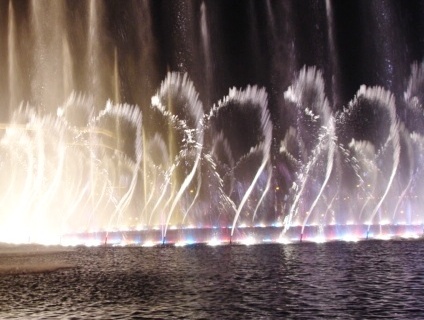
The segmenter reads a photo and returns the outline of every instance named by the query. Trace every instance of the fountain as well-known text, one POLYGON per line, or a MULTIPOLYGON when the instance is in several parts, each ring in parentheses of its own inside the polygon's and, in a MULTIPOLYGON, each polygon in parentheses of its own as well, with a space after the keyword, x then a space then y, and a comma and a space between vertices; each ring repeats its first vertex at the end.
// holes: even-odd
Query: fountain
MULTIPOLYGON (((336 57, 329 64, 294 69, 295 61, 303 55, 302 44, 282 46, 277 34, 282 27, 275 17, 277 11, 287 17, 303 5, 286 2, 247 5, 244 12, 250 26, 243 47, 254 47, 241 63, 257 60, 259 65, 271 64, 266 82, 259 75, 252 84, 242 83, 223 69, 237 60, 215 62, 214 57, 223 57, 225 50, 238 56, 238 47, 214 45, 220 26, 215 25, 220 5, 207 1, 199 3, 179 2, 164 8, 153 2, 127 3, 122 7, 93 0, 88 2, 56 2, 53 8, 36 1, 21 2, 3 1, 0 8, 3 31, 0 40, 0 64, 7 67, 0 85, 3 122, 0 127, 0 242, 59 244, 135 244, 139 245, 203 243, 235 243, 319 241, 422 236, 424 219, 422 212, 424 130, 421 92, 424 82, 424 63, 413 63, 409 70, 408 81, 400 89, 394 80, 395 71, 387 71, 387 82, 376 86, 361 85, 349 100, 343 101, 343 59, 336 57), (270 61, 264 62, 259 49, 265 31, 270 61), (119 12, 124 20, 144 21, 134 29, 118 17, 119 12), (165 27, 154 20, 155 13, 167 18, 165 27), (256 15, 264 15, 266 26, 255 23, 256 15), (161 47, 176 50, 176 54, 158 53, 161 47), (292 64, 284 68, 279 60, 284 58, 292 64), (171 64, 173 70, 166 70, 162 59, 171 64), (163 33, 172 30, 171 38, 163 33), (228 79, 235 83, 227 86, 228 79)), ((312 31, 323 37, 327 31, 327 50, 334 56, 338 52, 332 1, 325 1, 325 7, 316 9, 316 19, 326 20, 325 30, 312 31)), ((288 18, 283 40, 296 39, 296 23, 288 18)), ((243 77, 262 72, 253 70, 238 70, 243 77)), ((388 64, 392 68, 397 55, 391 54, 388 64)), ((322 56, 323 44, 318 44, 317 56, 322 56)))

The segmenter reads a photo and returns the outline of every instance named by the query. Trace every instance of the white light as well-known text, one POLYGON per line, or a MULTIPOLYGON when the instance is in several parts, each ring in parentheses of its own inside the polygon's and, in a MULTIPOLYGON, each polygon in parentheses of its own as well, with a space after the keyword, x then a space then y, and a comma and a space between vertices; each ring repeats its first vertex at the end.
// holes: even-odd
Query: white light
POLYGON ((187 242, 185 241, 179 241, 175 243, 175 246, 178 247, 183 247, 187 245, 187 242))
POLYGON ((374 237, 375 239, 384 240, 390 240, 392 237, 392 235, 388 234, 379 234, 374 237))
POLYGON ((292 242, 286 238, 282 237, 281 237, 275 242, 282 244, 289 244, 292 242))
POLYGON ((345 235, 342 239, 342 241, 351 242, 358 242, 359 240, 359 238, 355 236, 347 234, 348 235, 345 235))
POLYGON ((326 242, 326 241, 325 237, 321 236, 316 236, 318 237, 312 238, 309 240, 316 243, 322 243, 326 242))
POLYGON ((151 100, 151 104, 154 106, 159 106, 160 104, 160 98, 156 95, 152 97, 151 100))
POLYGON ((410 233, 406 233, 402 235, 401 234, 401 238, 408 239, 418 239, 420 236, 418 234, 410 233))
POLYGON ((216 238, 212 238, 208 243, 209 246, 216 246, 221 244, 221 241, 220 240, 216 238))
POLYGON ((256 240, 251 236, 249 237, 248 237, 242 240, 241 243, 244 245, 248 246, 256 244, 256 240))
POLYGON ((88 247, 94 247, 99 246, 103 244, 103 242, 98 240, 92 239, 91 240, 85 241, 84 240, 84 245, 88 247))
POLYGON ((141 245, 143 246, 141 247, 151 247, 155 246, 155 243, 153 241, 149 240, 147 241, 141 245))

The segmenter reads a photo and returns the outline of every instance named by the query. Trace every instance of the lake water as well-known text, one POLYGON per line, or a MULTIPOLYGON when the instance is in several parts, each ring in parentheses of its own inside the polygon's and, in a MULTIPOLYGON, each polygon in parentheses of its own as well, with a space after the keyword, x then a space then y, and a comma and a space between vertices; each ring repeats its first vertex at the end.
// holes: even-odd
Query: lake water
POLYGON ((302 243, 287 245, 272 244, 247 246, 223 246, 213 247, 202 245, 183 247, 171 247, 77 248, 73 250, 44 252, 29 248, 32 252, 19 252, 15 250, 0 250, 0 319, 132 319, 273 319, 290 318, 303 319, 324 318, 355 319, 376 318, 415 319, 424 317, 424 240, 374 241, 369 240, 356 243, 336 242, 320 244, 302 243))

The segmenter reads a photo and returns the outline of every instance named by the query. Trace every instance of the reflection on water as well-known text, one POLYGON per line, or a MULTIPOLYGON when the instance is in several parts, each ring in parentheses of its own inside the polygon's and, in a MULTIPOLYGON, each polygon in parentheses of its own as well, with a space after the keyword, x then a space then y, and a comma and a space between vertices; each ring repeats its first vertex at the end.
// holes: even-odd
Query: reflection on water
POLYGON ((18 252, 0 253, 0 266, 18 264, 24 261, 28 265, 47 265, 53 263, 75 267, 49 272, 0 276, 0 319, 55 318, 177 318, 202 319, 234 318, 242 319, 275 318, 366 318, 373 316, 396 318, 417 318, 424 315, 424 265, 420 260, 424 253, 423 240, 415 241, 365 241, 357 243, 334 242, 321 244, 307 243, 287 245, 268 245, 212 247, 201 245, 185 247, 168 247, 80 248, 70 251, 22 254, 18 252))

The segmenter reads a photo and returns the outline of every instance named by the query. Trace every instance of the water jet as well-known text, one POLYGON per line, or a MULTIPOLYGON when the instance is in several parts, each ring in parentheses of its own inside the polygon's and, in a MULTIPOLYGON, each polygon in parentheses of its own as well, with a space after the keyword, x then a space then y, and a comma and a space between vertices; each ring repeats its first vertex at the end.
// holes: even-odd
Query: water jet
MULTIPOLYGON (((0 102, 8 114, 3 114, 0 126, 0 241, 16 243, 82 243, 88 241, 102 245, 121 243, 186 243, 188 238, 198 242, 240 243, 245 239, 274 242, 286 239, 290 242, 318 239, 371 238, 373 234, 399 235, 413 233, 422 234, 422 208, 424 132, 423 102, 424 64, 410 61, 401 65, 393 55, 380 61, 391 66, 374 72, 386 75, 377 86, 358 85, 351 96, 344 98, 346 88, 342 68, 346 63, 338 52, 336 4, 326 0, 322 18, 326 25, 315 22, 305 27, 312 34, 329 40, 326 44, 318 44, 317 56, 329 56, 328 61, 306 59, 297 33, 298 25, 290 13, 303 7, 295 2, 282 6, 266 4, 246 7, 246 37, 238 49, 232 39, 216 35, 225 22, 218 19, 217 10, 226 6, 205 1, 194 4, 181 3, 166 12, 149 1, 122 5, 124 16, 135 23, 136 29, 117 18, 107 21, 117 7, 100 1, 75 4, 60 2, 48 10, 36 2, 20 3, 6 1, 0 7, 5 31, 0 44, 0 64, 7 66, 7 77, 0 84, 0 102), (67 27, 76 17, 73 10, 86 13, 77 17, 87 30, 67 27), (153 14, 166 18, 170 25, 159 25, 153 14), (394 67, 404 70, 404 78, 395 79, 394 67), (259 10, 269 24, 257 26, 259 10), (276 20, 276 16, 285 16, 287 29, 276 20), (259 49, 261 44, 270 60, 265 62, 259 49), (167 54, 157 55, 161 45, 169 49, 167 54), (251 70, 236 69, 238 64, 249 66, 251 70), (50 30, 49 25, 57 25, 57 33, 50 30)), ((384 48, 395 50, 386 42, 384 48)))

